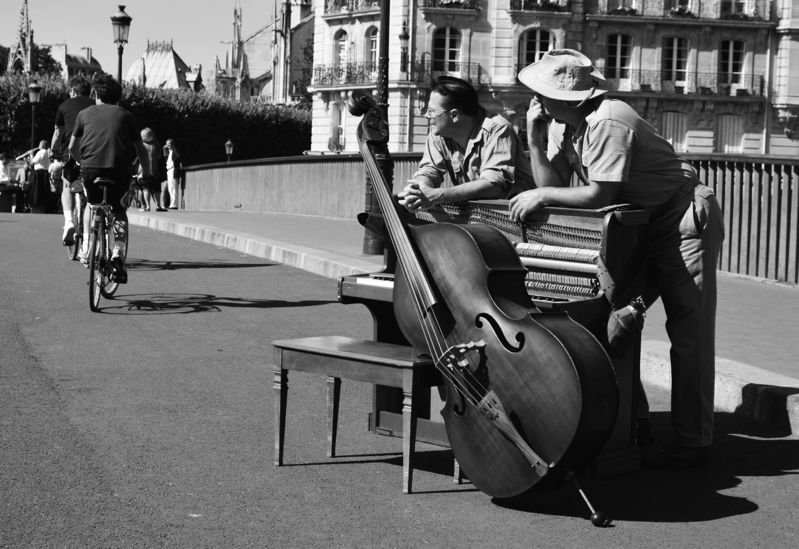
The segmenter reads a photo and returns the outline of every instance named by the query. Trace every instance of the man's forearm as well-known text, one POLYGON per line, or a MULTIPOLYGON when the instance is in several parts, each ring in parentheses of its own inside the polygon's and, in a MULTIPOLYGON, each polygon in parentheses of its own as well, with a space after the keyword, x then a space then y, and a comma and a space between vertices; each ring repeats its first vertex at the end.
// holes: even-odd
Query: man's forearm
POLYGON ((60 128, 56 126, 53 133, 51 140, 51 144, 50 148, 55 151, 62 152, 64 151, 58 151, 58 146, 60 143, 61 132, 60 128))
POLYGON ((440 188, 441 196, 439 203, 451 203, 462 202, 470 200, 500 198, 504 197, 504 192, 501 187, 486 180, 474 180, 458 185, 440 188))
POLYGON ((531 169, 535 183, 539 187, 563 187, 568 186, 568 181, 564 182, 548 158, 545 152, 541 147, 535 146, 530 146, 530 155, 531 169))

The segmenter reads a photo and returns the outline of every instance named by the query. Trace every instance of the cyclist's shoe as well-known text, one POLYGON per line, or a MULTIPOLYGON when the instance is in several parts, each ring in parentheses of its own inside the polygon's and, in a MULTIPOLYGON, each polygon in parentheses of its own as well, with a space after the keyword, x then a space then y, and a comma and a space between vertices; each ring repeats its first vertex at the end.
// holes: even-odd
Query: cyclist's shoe
POLYGON ((62 244, 65 246, 70 246, 74 245, 74 241, 75 227, 73 226, 64 227, 64 231, 62 237, 62 244))
POLYGON ((81 263, 85 265, 88 265, 89 254, 89 250, 87 248, 85 249, 81 249, 78 253, 78 258, 81 263))
POLYGON ((122 258, 118 256, 111 257, 112 270, 111 275, 111 280, 120 284, 127 284, 127 273, 122 258))

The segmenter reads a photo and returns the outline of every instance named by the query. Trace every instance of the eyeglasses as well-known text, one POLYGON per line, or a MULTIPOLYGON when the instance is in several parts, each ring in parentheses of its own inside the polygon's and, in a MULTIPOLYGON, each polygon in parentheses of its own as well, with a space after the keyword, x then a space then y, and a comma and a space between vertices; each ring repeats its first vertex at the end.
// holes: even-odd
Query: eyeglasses
POLYGON ((449 111, 443 111, 437 114, 433 115, 428 109, 423 116, 430 121, 436 120, 437 119, 443 115, 448 114, 449 114, 449 111))

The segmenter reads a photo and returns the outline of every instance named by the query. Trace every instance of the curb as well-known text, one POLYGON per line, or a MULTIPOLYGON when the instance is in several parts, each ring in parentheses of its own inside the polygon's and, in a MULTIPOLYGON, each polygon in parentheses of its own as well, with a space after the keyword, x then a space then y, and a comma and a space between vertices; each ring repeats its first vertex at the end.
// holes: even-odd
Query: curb
MULTIPOLYGON (((717 357, 716 364, 714 409, 766 424, 777 432, 799 436, 799 380, 731 360, 717 357)), ((132 224, 168 233, 262 258, 333 279, 354 274, 372 272, 380 267, 376 262, 343 257, 337 254, 250 234, 234 232, 196 223, 191 224, 129 212, 128 217, 132 224)), ((671 374, 668 343, 655 340, 643 340, 641 352, 641 382, 667 391, 671 391, 671 374)))
MULTIPOLYGON (((717 357, 716 362, 714 407, 716 411, 730 413, 765 424, 776 432, 799 436, 799 379, 768 371, 746 364, 723 358, 717 357)), ((643 383, 667 390, 671 390, 671 373, 668 342, 654 340, 644 340, 642 344, 641 361, 641 379, 643 383)))

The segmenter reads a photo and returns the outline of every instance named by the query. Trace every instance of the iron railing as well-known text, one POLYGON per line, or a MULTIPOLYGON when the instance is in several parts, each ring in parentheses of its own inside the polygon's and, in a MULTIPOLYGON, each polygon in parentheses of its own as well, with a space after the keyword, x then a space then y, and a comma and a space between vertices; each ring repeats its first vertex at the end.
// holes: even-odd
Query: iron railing
POLYGON ((426 8, 462 9, 471 9, 473 10, 480 9, 480 0, 421 0, 419 3, 419 7, 423 9, 426 8))
POLYGON ((609 81, 613 90, 618 91, 649 91, 667 93, 731 96, 741 97, 750 96, 765 96, 765 78, 763 74, 733 74, 714 72, 669 71, 657 70, 622 69, 617 71, 622 77, 611 77, 612 71, 607 71, 605 67, 598 63, 597 68, 605 74, 609 81))
POLYGON ((380 0, 327 0, 325 4, 325 9, 324 13, 327 15, 331 15, 343 13, 379 10, 381 5, 380 0))
POLYGON ((313 73, 313 84, 319 86, 326 86, 352 84, 359 85, 364 84, 375 83, 377 79, 378 65, 374 63, 348 63, 340 65, 315 65, 313 73))
POLYGON ((439 76, 449 75, 458 77, 471 83, 475 86, 478 86, 490 83, 490 78, 488 74, 479 63, 467 63, 451 61, 424 59, 414 61, 411 65, 410 80, 419 83, 429 83, 439 76))
POLYGON ((701 181, 714 190, 724 213, 725 238, 719 262, 720 270, 728 272, 799 284, 799 193, 799 160, 720 155, 684 155, 697 169, 701 181))
POLYGON ((569 10, 568 0, 510 0, 510 10, 523 11, 548 11, 563 12, 569 10))

